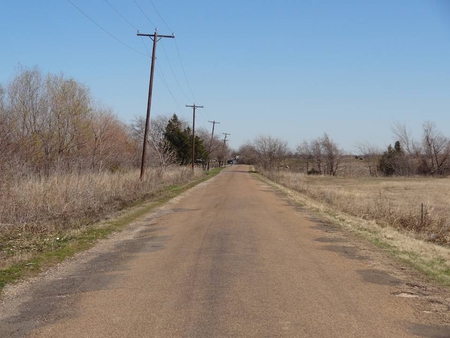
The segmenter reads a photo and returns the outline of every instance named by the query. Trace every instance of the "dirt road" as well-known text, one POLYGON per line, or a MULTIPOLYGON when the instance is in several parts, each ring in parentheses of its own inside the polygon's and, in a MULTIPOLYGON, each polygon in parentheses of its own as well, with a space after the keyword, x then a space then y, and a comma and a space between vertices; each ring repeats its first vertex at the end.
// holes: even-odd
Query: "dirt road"
POLYGON ((204 183, 91 250, 62 265, 35 281, 9 289, 0 308, 0 337, 229 337, 450 337, 449 308, 441 289, 416 282, 406 271, 372 248, 342 231, 325 224, 286 200, 250 174, 247 166, 233 166, 209 182, 204 183))

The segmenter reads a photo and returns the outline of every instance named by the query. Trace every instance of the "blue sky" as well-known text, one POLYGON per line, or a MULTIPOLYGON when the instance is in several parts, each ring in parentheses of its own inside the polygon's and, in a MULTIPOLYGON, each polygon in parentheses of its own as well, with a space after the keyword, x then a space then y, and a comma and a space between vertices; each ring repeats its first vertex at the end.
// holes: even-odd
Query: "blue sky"
POLYGON ((189 1, 161 0, 70 0, 116 39, 110 36, 80 12, 67 0, 3 0, 0 4, 0 83, 5 84, 13 78, 19 64, 26 67, 38 66, 43 72, 62 73, 88 86, 93 96, 114 111, 126 123, 138 115, 145 115, 150 64, 151 40, 136 37, 136 28, 145 33, 153 33, 156 24, 161 35, 175 33, 176 40, 164 39, 158 43, 157 64, 152 115, 168 115, 174 113, 191 120, 192 111, 184 105, 195 103, 206 107, 198 110, 197 125, 211 129, 208 120, 220 121, 216 133, 229 132, 230 146, 235 148, 258 135, 269 135, 287 140, 292 149, 303 140, 316 138, 326 132, 344 149, 354 153, 357 142, 367 142, 382 147, 394 141, 390 126, 396 122, 406 124, 416 136, 420 136, 422 122, 429 120, 434 121, 443 133, 450 138, 450 1, 446 0, 327 0, 237 0, 221 1, 193 0, 189 1))

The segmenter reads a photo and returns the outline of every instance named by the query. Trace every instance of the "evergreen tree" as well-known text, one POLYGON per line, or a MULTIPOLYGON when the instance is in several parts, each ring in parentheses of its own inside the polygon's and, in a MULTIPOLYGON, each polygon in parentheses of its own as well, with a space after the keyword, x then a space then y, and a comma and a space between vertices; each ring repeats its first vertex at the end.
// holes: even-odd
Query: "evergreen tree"
POLYGON ((189 152, 190 148, 189 141, 189 136, 186 131, 187 128, 183 130, 182 122, 178 118, 176 114, 174 114, 167 124, 165 131, 164 137, 169 143, 171 148, 176 154, 177 160, 180 165, 187 165, 190 160, 189 152))
POLYGON ((380 160, 378 167, 381 173, 385 176, 391 176, 395 174, 401 174, 400 166, 404 157, 404 153, 402 149, 399 141, 395 141, 394 148, 389 144, 387 151, 384 152, 380 160))
MULTIPOLYGON (((170 145, 171 149, 176 153, 177 161, 180 165, 186 165, 192 162, 192 130, 188 127, 183 128, 183 122, 179 120, 176 114, 174 114, 167 124, 164 136, 170 145)), ((200 160, 204 162, 207 158, 208 152, 203 140, 197 136, 195 138, 195 161, 200 160)))

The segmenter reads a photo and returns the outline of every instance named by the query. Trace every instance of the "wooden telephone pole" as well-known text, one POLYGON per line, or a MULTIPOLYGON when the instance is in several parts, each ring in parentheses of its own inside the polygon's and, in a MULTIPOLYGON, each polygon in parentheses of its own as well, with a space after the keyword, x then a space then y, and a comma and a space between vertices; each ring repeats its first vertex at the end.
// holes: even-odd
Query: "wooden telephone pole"
POLYGON ((223 142, 222 155, 223 164, 225 165, 225 150, 226 142, 228 141, 227 138, 228 135, 232 135, 229 133, 222 133, 224 136, 225 134, 223 142))
POLYGON ((156 46, 158 41, 162 38, 174 38, 174 35, 159 35, 156 28, 154 34, 141 34, 138 30, 137 36, 146 36, 153 40, 153 45, 151 61, 151 67, 149 87, 147 108, 145 129, 144 133, 143 148, 142 156, 141 165, 140 179, 142 180, 144 176, 145 172, 145 164, 146 154, 148 139, 149 128, 150 118, 150 114, 152 99, 153 85, 154 71, 156 56, 156 46))
POLYGON ((192 105, 186 105, 186 107, 187 107, 193 108, 193 121, 192 140, 192 162, 191 166, 193 172, 194 169, 195 157, 195 113, 197 108, 205 108, 202 106, 198 106, 194 104, 192 105))
POLYGON ((210 166, 210 157, 212 146, 213 139, 214 135, 215 124, 220 124, 220 122, 213 120, 215 121, 208 121, 208 122, 213 124, 212 128, 212 132, 210 141, 208 153, 208 158, 207 169, 209 172, 210 166))

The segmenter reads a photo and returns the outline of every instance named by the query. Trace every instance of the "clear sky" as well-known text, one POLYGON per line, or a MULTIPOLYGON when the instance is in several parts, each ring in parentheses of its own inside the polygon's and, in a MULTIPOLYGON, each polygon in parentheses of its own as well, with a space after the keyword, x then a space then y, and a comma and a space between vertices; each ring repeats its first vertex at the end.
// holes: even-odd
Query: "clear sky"
POLYGON ((394 141, 390 126, 396 122, 405 123, 419 138, 422 122, 429 120, 434 121, 445 135, 450 137, 450 0, 230 0, 226 1, 196 0, 185 1, 165 0, 70 0, 80 9, 105 30, 108 34, 84 15, 67 0, 1 0, 0 5, 0 83, 5 84, 13 78, 19 64, 26 67, 38 66, 43 72, 62 73, 88 86, 94 97, 113 109, 122 120, 129 122, 137 115, 145 115, 150 65, 151 39, 136 37, 136 27, 143 33, 153 33, 156 24, 159 34, 175 33, 176 39, 163 39, 158 44, 154 97, 152 115, 175 113, 190 120, 193 112, 184 105, 195 103, 206 108, 198 110, 197 125, 211 129, 210 120, 220 121, 216 131, 230 133, 230 146, 235 148, 258 135, 269 135, 285 139, 293 149, 303 140, 319 137, 325 132, 347 151, 354 152, 357 142, 367 142, 383 147, 394 141))

